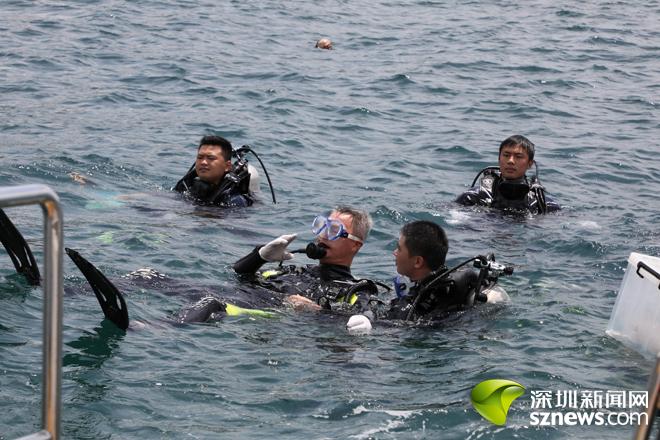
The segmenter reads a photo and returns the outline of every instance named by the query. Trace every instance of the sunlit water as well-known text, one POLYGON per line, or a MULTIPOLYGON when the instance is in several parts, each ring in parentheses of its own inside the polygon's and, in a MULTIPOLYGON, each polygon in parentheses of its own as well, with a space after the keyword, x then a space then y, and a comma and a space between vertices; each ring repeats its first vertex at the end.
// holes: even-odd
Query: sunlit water
MULTIPOLYGON (((518 381, 531 390, 643 390, 653 362, 604 334, 630 251, 660 255, 658 154, 660 82, 659 2, 489 2, 380 1, 366 3, 150 1, 37 2, 10 0, 0 4, 0 185, 47 183, 61 195, 65 218, 65 244, 80 251, 114 279, 140 267, 150 266, 189 286, 177 296, 146 288, 127 292, 131 318, 147 323, 147 328, 123 334, 104 321, 96 301, 73 264, 65 263, 64 348, 62 431, 64 438, 370 438, 393 439, 630 438, 633 427, 530 426, 530 393, 514 402, 506 427, 491 426, 472 409, 468 393, 480 380, 502 377, 518 381), (307 227, 316 214, 339 203, 366 208, 375 219, 375 228, 354 264, 354 274, 388 281, 394 272, 391 254, 400 226, 413 219, 432 219, 445 227, 450 237, 450 263, 486 251, 517 267, 513 276, 501 281, 514 302, 506 307, 481 307, 452 318, 439 330, 376 326, 370 336, 352 337, 344 331, 344 319, 282 311, 276 319, 230 318, 219 324, 172 326, 166 319, 201 289, 228 294, 239 284, 229 265, 257 245, 283 233, 298 232, 301 245, 311 237, 307 227), (271 204, 265 184, 255 207, 229 212, 195 208, 167 191, 192 163, 197 140, 208 132, 225 135, 236 145, 250 144, 264 160, 276 186, 278 204, 271 204), (518 132, 535 141, 541 179, 565 209, 556 215, 519 220, 459 207, 451 202, 484 166, 495 164, 499 141, 518 132), (331 37, 335 50, 313 49, 320 36, 331 37), (68 175, 76 171, 91 181, 82 186, 68 175)), ((0 438, 16 438, 40 427, 42 293, 16 276, 7 256, 0 263, 0 438)), ((42 220, 38 207, 7 209, 42 263, 42 220)))

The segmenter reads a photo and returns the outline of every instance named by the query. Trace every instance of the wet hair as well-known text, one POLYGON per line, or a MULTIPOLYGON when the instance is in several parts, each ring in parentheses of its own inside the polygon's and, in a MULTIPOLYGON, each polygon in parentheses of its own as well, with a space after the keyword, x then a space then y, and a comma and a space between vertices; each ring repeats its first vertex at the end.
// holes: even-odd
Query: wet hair
POLYGON ((339 206, 332 210, 339 214, 348 214, 352 216, 352 224, 353 234, 364 241, 367 237, 373 225, 373 221, 368 212, 358 209, 345 206, 339 206))
POLYGON ((446 257, 448 250, 448 240, 445 232, 441 226, 429 221, 414 221, 404 225, 401 230, 401 234, 405 239, 405 244, 411 256, 419 256, 423 257, 428 267, 433 271, 438 269, 445 264, 446 257))
POLYGON ((214 135, 208 135, 203 137, 200 141, 198 149, 205 145, 216 146, 221 148, 222 154, 225 160, 231 160, 233 149, 231 143, 223 137, 214 135))
POLYGON ((534 159, 535 150, 535 146, 530 140, 525 137, 521 135, 513 135, 504 140, 500 145, 499 150, 499 154, 501 154, 503 148, 508 147, 512 147, 521 146, 526 150, 528 157, 530 161, 534 159))

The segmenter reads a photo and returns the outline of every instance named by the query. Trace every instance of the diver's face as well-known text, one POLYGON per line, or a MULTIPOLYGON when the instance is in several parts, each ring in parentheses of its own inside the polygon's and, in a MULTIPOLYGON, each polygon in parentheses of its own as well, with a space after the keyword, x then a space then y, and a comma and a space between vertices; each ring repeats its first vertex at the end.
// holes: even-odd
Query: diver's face
POLYGON ((406 243, 406 238, 402 235, 400 235, 394 254, 397 273, 408 277, 414 281, 418 281, 428 276, 431 271, 423 257, 412 255, 406 243))
MULTIPOLYGON (((317 240, 320 247, 326 248, 326 256, 319 260, 323 264, 337 264, 346 266, 350 266, 354 257, 363 244, 349 238, 340 237, 335 240, 330 240, 321 236, 317 240)), ((339 214, 333 211, 328 218, 332 220, 338 220, 343 224, 344 228, 349 234, 353 234, 352 222, 353 218, 351 214, 339 214)))
POLYGON ((522 178, 527 170, 533 165, 533 160, 530 160, 526 150, 521 146, 507 146, 502 149, 499 156, 499 165, 501 174, 504 179, 510 180, 514 180, 522 178))
POLYGON ((231 170, 231 160, 225 160, 222 154, 222 150, 219 146, 211 145, 202 145, 198 151, 195 165, 195 169, 200 179, 208 183, 215 184, 219 184, 227 172, 231 170))
POLYGON ((406 276, 411 277, 414 269, 415 257, 411 256, 405 241, 405 237, 402 235, 400 235, 396 248, 393 253, 394 254, 397 273, 406 276))

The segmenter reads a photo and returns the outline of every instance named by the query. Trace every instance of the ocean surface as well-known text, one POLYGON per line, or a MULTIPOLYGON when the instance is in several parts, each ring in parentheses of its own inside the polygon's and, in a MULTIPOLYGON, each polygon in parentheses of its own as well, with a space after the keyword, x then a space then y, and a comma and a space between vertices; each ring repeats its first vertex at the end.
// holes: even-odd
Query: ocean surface
MULTIPOLYGON (((64 343, 62 394, 62 439, 609 439, 632 438, 634 426, 531 426, 532 390, 644 390, 654 361, 604 334, 631 251, 660 256, 660 141, 660 1, 468 1, 388 0, 361 2, 138 0, 3 0, 0 4, 0 185, 48 184, 60 195, 64 213, 65 245, 78 250, 114 280, 140 267, 152 267, 184 285, 176 296, 149 287, 126 292, 131 319, 147 323, 143 329, 120 332, 104 319, 95 297, 74 265, 65 260, 64 343), (230 265, 254 247, 284 233, 298 232, 301 246, 312 238, 309 226, 316 215, 340 203, 369 210, 376 225, 353 265, 354 275, 388 281, 394 274, 393 250, 401 225, 415 219, 433 220, 445 227, 450 239, 449 264, 487 251, 516 268, 513 276, 500 279, 513 301, 508 306, 481 306, 453 317, 437 329, 376 326, 370 336, 349 336, 343 318, 280 310, 275 318, 229 318, 220 323, 177 326, 167 320, 202 288, 226 295, 240 284, 230 265), (206 134, 225 135, 236 147, 247 143, 263 158, 279 199, 273 204, 263 177, 258 203, 249 208, 223 211, 192 206, 168 191, 192 164, 199 139, 206 134), (540 179, 564 210, 554 215, 520 218, 457 206, 452 199, 467 188, 480 168, 496 164, 498 144, 512 134, 524 134, 536 144, 540 179), (513 403, 505 426, 494 426, 474 412, 469 392, 480 380, 506 378, 524 384, 527 393, 513 403), (333 51, 313 48, 321 36, 334 40, 333 51), (86 177, 86 185, 72 179, 72 172, 86 177)), ((12 439, 38 430, 41 422, 42 292, 17 276, 5 251, 0 254, 0 439, 12 439)), ((43 230, 40 208, 34 206, 6 209, 43 265, 43 230)))

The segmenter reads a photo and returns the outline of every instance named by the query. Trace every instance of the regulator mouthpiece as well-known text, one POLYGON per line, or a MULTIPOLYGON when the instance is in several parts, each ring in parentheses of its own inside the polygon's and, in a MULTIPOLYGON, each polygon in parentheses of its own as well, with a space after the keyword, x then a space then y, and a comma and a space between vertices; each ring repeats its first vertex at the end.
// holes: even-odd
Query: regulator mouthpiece
POLYGON ((326 256, 327 253, 326 249, 319 246, 315 243, 314 242, 310 242, 306 247, 305 252, 307 256, 311 259, 320 259, 326 256))

